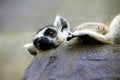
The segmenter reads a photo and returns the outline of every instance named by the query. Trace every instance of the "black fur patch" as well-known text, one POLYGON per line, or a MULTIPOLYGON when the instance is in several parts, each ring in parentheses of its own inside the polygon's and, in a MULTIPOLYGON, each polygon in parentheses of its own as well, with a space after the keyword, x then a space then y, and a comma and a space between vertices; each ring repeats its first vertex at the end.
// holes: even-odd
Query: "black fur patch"
POLYGON ((39 38, 38 38, 34 40, 33 39, 33 43, 37 49, 43 50, 47 50, 57 47, 57 45, 51 40, 50 40, 46 37, 41 37, 39 38))
POLYGON ((44 27, 39 29, 37 32, 37 34, 45 28, 52 27, 56 27, 53 25, 48 25, 44 27))
POLYGON ((50 28, 46 29, 46 31, 44 32, 44 36, 48 36, 52 38, 55 38, 57 35, 57 31, 51 28, 50 28))
POLYGON ((61 22, 62 27, 61 31, 64 32, 62 31, 66 28, 68 28, 67 22, 61 18, 60 20, 61 22))
POLYGON ((99 44, 103 43, 87 35, 82 35, 84 36, 79 36, 79 40, 80 38, 82 40, 82 44, 99 44))

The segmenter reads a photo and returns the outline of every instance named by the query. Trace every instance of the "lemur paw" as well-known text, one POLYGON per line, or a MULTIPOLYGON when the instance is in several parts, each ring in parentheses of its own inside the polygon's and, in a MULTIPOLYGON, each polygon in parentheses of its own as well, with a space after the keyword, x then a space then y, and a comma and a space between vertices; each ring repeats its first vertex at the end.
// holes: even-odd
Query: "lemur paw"
POLYGON ((69 41, 73 38, 75 37, 71 34, 69 34, 67 38, 67 41, 69 41))
POLYGON ((72 38, 72 36, 68 36, 67 39, 67 41, 70 41, 72 38))

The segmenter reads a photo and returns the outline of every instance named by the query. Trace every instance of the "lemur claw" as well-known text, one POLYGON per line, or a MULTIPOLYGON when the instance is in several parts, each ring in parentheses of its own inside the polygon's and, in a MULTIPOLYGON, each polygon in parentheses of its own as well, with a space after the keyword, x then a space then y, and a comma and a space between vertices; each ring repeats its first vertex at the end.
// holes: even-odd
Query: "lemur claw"
POLYGON ((75 37, 76 36, 70 35, 67 37, 67 41, 70 41, 71 39, 75 37))

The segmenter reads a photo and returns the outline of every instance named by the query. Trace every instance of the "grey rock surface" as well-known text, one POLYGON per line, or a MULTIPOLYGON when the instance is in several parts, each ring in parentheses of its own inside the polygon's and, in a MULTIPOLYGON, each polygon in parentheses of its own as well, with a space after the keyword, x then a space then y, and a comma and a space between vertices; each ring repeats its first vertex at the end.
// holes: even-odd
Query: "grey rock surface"
POLYGON ((63 46, 53 50, 47 51, 49 52, 44 52, 34 57, 31 63, 28 68, 27 68, 23 77, 23 80, 120 80, 120 45, 105 45, 92 44, 88 45, 81 45, 63 46))

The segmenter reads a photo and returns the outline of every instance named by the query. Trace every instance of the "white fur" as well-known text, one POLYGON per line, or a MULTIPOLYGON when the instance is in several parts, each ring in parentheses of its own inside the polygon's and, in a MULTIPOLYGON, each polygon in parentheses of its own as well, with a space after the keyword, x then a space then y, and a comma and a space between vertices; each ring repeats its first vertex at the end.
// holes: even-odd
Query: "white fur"
POLYGON ((76 31, 73 33, 75 36, 79 36, 88 35, 93 38, 94 38, 99 41, 105 43, 112 43, 112 41, 104 35, 93 31, 87 30, 82 30, 80 31, 76 31))
POLYGON ((105 27, 107 26, 104 26, 104 25, 100 27, 99 24, 93 23, 89 23, 93 26, 90 27, 88 24, 88 23, 83 24, 85 25, 78 26, 78 27, 75 32, 72 33, 72 35, 77 37, 80 36, 84 35, 88 35, 93 38, 94 38, 99 41, 103 43, 120 43, 120 15, 119 15, 115 17, 112 21, 109 27, 108 26, 109 30, 108 28, 109 31, 107 33, 103 34, 103 31, 107 31, 107 27, 106 29, 105 27), (103 28, 103 30, 99 30, 102 29, 103 28), (104 30, 105 28, 106 30, 104 30), (100 28, 97 28, 98 27, 100 28))
POLYGON ((42 35, 45 33, 43 32, 47 29, 43 29, 43 30, 39 32, 39 33, 35 35, 34 39, 38 38, 45 35, 42 35))
POLYGON ((120 44, 120 15, 119 15, 114 18, 113 19, 109 27, 110 27, 110 29, 108 33, 107 35, 106 33, 106 37, 110 38, 110 40, 111 38, 113 42, 119 44, 120 44))
POLYGON ((29 44, 25 44, 23 47, 27 49, 28 51, 32 51, 37 52, 37 50, 33 44, 34 43, 27 43, 29 44))
POLYGON ((60 26, 57 24, 60 24, 60 18, 62 18, 58 15, 57 14, 53 25, 56 26, 60 26))
POLYGON ((27 48, 33 47, 33 43, 29 43, 27 44, 26 44, 22 47, 27 48))

